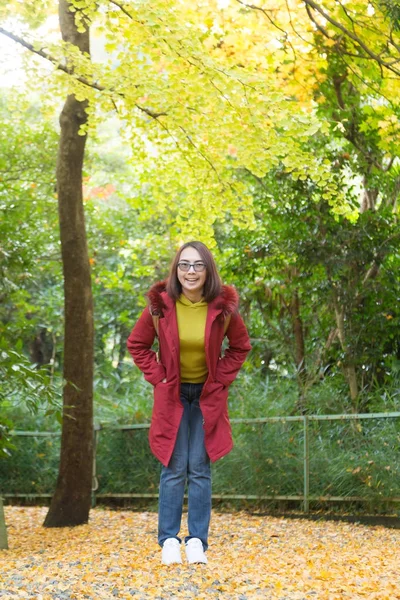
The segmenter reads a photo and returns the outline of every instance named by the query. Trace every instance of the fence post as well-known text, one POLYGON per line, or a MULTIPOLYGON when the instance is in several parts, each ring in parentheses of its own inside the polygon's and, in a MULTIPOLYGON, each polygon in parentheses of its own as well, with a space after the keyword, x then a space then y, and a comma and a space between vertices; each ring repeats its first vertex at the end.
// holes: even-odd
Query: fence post
POLYGON ((309 513, 309 420, 308 416, 303 416, 304 436, 303 456, 304 462, 304 494, 303 509, 305 513, 309 513))
POLYGON ((3 549, 8 549, 7 531, 3 506, 3 501, 1 497, 0 498, 0 550, 3 549))

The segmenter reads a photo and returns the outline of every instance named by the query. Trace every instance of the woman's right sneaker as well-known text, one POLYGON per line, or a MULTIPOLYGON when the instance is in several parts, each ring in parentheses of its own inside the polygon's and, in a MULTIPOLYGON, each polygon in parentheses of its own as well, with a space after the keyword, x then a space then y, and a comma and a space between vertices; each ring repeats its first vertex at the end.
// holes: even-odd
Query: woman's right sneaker
POLYGON ((169 538, 165 540, 165 541, 162 547, 162 564, 168 565, 178 563, 182 563, 182 561, 180 549, 180 545, 179 541, 175 538, 169 538))

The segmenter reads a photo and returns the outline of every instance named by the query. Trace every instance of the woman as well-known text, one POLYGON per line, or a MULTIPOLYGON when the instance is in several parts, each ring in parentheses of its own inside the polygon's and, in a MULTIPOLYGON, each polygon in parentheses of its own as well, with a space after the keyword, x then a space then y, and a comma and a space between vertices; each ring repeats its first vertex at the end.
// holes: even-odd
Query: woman
POLYGON ((188 535, 185 539, 186 556, 189 563, 205 563, 211 510, 211 475, 210 464, 228 453, 233 447, 227 407, 228 390, 251 348, 246 328, 238 312, 238 297, 234 288, 222 284, 212 254, 204 244, 198 241, 185 243, 178 251, 172 263, 168 279, 153 286, 148 293, 149 307, 145 309, 128 338, 127 345, 135 363, 142 371, 146 380, 154 386, 154 404, 149 436, 151 450, 163 465, 160 480, 158 541, 162 549, 163 564, 182 563, 179 534, 186 480, 188 485, 188 535), (221 358, 221 347, 226 333, 230 345, 221 358), (151 349, 156 335, 159 339, 159 356, 151 349))

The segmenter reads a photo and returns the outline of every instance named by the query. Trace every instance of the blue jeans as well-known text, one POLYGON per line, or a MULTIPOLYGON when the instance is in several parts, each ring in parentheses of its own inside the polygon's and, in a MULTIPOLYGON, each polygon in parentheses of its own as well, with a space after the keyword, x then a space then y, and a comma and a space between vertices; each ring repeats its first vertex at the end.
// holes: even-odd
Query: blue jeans
POLYGON ((188 485, 188 531, 189 535, 185 538, 185 542, 194 537, 199 538, 202 542, 205 551, 208 546, 208 534, 211 512, 211 476, 210 461, 205 449, 204 440, 203 419, 199 404, 200 396, 203 384, 187 383, 181 383, 181 400, 184 410, 177 436, 175 447, 168 467, 162 467, 160 481, 159 504, 158 541, 161 546, 167 538, 175 538, 181 541, 178 535, 180 530, 185 486, 186 480, 188 485))

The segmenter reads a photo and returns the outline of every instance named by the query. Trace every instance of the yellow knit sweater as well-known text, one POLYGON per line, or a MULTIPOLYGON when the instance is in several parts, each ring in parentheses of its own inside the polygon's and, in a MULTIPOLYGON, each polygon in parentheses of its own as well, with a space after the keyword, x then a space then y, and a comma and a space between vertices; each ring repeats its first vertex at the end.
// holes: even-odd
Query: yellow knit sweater
POLYGON ((205 334, 205 328, 208 303, 202 300, 194 304, 182 294, 176 303, 176 309, 180 343, 180 360, 181 382, 200 383, 206 380, 208 372, 206 361, 204 342, 205 334))

